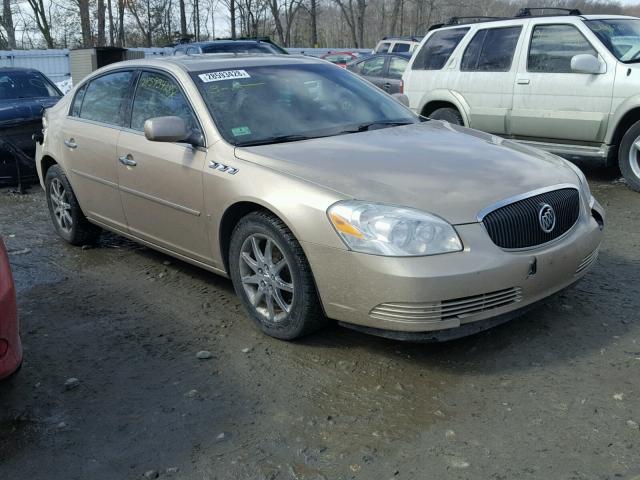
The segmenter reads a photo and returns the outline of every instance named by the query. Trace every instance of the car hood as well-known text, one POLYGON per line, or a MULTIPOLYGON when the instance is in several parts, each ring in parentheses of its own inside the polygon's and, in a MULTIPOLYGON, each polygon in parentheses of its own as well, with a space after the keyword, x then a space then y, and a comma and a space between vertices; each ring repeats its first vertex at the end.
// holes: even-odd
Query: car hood
POLYGON ((50 108, 57 103, 61 97, 43 97, 41 98, 15 99, 5 100, 0 100, 0 125, 5 126, 41 119, 44 108, 50 108))
POLYGON ((296 142, 250 147, 236 148, 236 156, 241 159, 263 165, 337 191, 350 198, 412 207, 439 215, 454 224, 477 222, 478 213, 483 209, 503 199, 552 185, 569 183, 579 187, 579 179, 565 161, 551 154, 520 145, 496 136, 438 121, 430 121, 424 123, 296 142))

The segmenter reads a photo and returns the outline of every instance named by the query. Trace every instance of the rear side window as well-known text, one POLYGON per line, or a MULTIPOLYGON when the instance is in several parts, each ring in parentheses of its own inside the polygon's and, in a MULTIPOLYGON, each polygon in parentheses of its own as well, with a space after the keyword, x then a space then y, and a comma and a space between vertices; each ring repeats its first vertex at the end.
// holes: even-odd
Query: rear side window
POLYGON ((383 43, 377 48, 376 53, 388 53, 391 43, 383 43))
POLYGON ((85 85, 80 88, 76 93, 74 99, 71 109, 70 115, 75 117, 79 117, 81 109, 82 103, 87 87, 86 83, 85 85))
POLYGON ((83 99, 80 114, 81 118, 113 125, 122 125, 122 107, 124 102, 128 97, 131 82, 133 74, 130 70, 126 72, 116 72, 102 76, 90 82, 83 99))
POLYGON ((187 129, 192 131, 198 129, 197 124, 189 104, 175 81, 165 75, 153 72, 143 72, 139 79, 132 108, 131 129, 143 131, 145 121, 151 118, 166 116, 177 116, 183 119, 187 125, 187 129))
POLYGON ((437 31, 430 36, 417 54, 412 66, 413 70, 441 70, 459 43, 469 30, 469 28, 459 28, 457 29, 450 29, 437 31))
POLYGON ((400 57, 392 56, 390 59, 388 73, 389 78, 398 79, 402 78, 402 76, 408 64, 408 60, 400 57))
POLYGON ((572 57, 579 54, 589 54, 597 57, 596 51, 577 28, 571 25, 553 24, 555 25, 539 25, 535 27, 532 34, 530 47, 528 56, 527 69, 532 72, 561 73, 572 73, 571 62, 572 57))
POLYGON ((518 26, 512 27, 492 29, 486 29, 478 31, 469 44, 466 49, 462 59, 461 66, 461 71, 505 72, 510 70, 516 47, 522 28, 518 26))
POLYGON ((409 52, 410 48, 410 44, 408 43, 396 43, 394 46, 392 51, 395 52, 409 52))

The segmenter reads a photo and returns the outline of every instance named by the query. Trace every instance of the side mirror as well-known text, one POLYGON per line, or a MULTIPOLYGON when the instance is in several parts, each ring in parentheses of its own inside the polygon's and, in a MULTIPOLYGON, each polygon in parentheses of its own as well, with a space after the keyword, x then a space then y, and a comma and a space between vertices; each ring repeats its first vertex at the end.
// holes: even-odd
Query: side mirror
POLYGON ((596 57, 590 54, 580 54, 572 57, 571 60, 571 71, 578 73, 593 74, 597 74, 604 73, 604 66, 600 60, 596 57))
POLYGON ((188 130, 185 122, 182 118, 175 116, 166 116, 162 117, 156 117, 146 120, 144 124, 144 130, 145 136, 148 140, 158 142, 184 142, 189 143, 195 146, 202 146, 203 142, 202 134, 199 132, 193 133, 188 130))
POLYGON ((409 107, 409 101, 408 97, 404 94, 399 93, 395 93, 391 95, 396 101, 400 103, 406 107, 409 107))

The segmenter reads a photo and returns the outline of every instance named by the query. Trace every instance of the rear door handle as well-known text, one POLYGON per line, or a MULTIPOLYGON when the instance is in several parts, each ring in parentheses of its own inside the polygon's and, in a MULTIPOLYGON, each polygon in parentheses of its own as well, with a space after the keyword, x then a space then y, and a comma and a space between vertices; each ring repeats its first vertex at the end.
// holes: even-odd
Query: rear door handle
POLYGON ((528 85, 530 83, 530 79, 517 79, 517 84, 526 85, 528 85))
POLYGON ((123 165, 131 167, 136 167, 137 163, 129 153, 128 155, 119 157, 119 160, 123 165))
POLYGON ((69 148, 73 149, 77 148, 78 145, 76 144, 74 139, 72 138, 68 140, 64 140, 64 144, 69 148))

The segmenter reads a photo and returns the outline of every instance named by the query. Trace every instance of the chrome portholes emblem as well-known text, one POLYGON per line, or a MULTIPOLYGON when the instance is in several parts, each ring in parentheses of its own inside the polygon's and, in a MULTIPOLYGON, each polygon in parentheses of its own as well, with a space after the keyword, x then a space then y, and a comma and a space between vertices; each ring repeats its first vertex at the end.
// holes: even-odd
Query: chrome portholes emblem
POLYGON ((548 204, 542 204, 539 209, 538 216, 540 226, 542 230, 546 233, 551 233, 555 227, 556 223, 556 215, 554 209, 548 204))
POLYGON ((235 175, 239 170, 236 168, 228 166, 227 165, 212 161, 209 161, 209 168, 222 172, 229 173, 227 174, 235 175))

